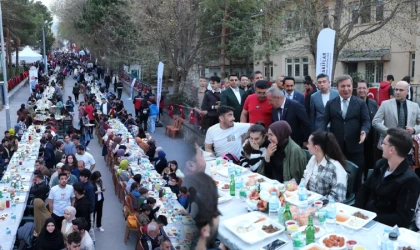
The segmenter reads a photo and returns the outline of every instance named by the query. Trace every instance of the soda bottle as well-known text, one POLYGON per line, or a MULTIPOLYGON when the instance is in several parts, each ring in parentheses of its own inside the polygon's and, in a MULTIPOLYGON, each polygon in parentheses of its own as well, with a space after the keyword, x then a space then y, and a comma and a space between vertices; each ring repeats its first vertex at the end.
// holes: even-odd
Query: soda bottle
POLYGON ((230 194, 231 196, 235 196, 235 175, 233 174, 231 175, 230 188, 230 194))
POLYGON ((308 226, 306 228, 306 245, 308 245, 315 242, 315 227, 313 225, 313 220, 312 216, 309 216, 308 219, 308 226))
POLYGON ((284 217, 283 215, 284 219, 284 223, 285 222, 289 220, 292 220, 292 213, 290 212, 290 208, 289 203, 286 203, 285 208, 284 217))

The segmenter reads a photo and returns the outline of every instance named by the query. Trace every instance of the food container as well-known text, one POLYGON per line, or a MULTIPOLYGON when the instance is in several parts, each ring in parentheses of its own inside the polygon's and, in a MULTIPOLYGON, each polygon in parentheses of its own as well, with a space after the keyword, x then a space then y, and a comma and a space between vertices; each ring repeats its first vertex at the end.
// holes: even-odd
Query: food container
POLYGON ((355 245, 353 248, 353 250, 365 250, 367 249, 363 246, 359 245, 355 245))
POLYGON ((290 225, 297 225, 297 222, 294 220, 287 220, 285 223, 286 227, 290 225))
POLYGON ((293 238, 293 235, 298 232, 299 232, 299 226, 297 225, 288 225, 287 227, 287 231, 289 235, 290 238, 293 238))
POLYGON ((355 245, 357 244, 357 241, 353 240, 348 240, 346 243, 347 249, 349 250, 353 250, 355 245))

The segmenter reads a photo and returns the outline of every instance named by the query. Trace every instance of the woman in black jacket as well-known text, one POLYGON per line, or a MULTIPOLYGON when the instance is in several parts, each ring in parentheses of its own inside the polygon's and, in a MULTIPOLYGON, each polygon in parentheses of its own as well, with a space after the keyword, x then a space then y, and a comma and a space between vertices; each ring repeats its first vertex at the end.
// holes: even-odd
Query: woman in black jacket
POLYGON ((104 186, 103 188, 103 183, 101 179, 101 173, 98 171, 94 171, 96 172, 93 172, 90 180, 91 180, 93 187, 95 195, 95 206, 94 217, 96 217, 96 226, 102 233, 104 230, 101 223, 103 208, 104 199, 104 195, 103 193, 105 190, 104 186))

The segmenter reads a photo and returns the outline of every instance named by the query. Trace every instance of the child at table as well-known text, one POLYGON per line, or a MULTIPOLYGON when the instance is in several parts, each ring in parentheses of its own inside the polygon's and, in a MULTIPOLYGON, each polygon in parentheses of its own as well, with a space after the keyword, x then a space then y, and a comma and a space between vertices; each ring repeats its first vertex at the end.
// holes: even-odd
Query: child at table
POLYGON ((180 191, 178 198, 179 203, 186 209, 187 209, 188 205, 188 194, 187 194, 188 192, 187 187, 183 186, 181 188, 180 186, 179 193, 180 191))
POLYGON ((178 184, 179 178, 175 175, 177 174, 172 173, 170 174, 169 175, 169 181, 167 185, 165 186, 170 187, 171 191, 178 197, 179 193, 179 188, 178 184))
POLYGON ((158 206, 155 208, 156 203, 156 199, 152 197, 148 197, 145 202, 148 206, 149 205, 152 209, 149 215, 149 219, 152 221, 153 220, 155 220, 155 213, 160 210, 160 206, 158 206))
POLYGON ((138 217, 139 221, 139 224, 140 222, 141 226, 145 226, 145 225, 150 223, 149 215, 150 215, 152 209, 149 205, 145 204, 143 204, 141 208, 141 212, 138 217))

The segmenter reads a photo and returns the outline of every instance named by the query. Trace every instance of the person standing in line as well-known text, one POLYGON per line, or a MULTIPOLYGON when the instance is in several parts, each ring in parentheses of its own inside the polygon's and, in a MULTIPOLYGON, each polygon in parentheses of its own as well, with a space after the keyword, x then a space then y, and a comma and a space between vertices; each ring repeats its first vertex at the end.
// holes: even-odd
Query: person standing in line
POLYGON ((347 75, 342 75, 337 78, 339 96, 327 102, 321 125, 322 130, 328 131, 328 124, 330 124, 330 132, 334 134, 341 149, 347 159, 357 165, 358 167, 357 175, 354 183, 353 192, 356 193, 361 186, 364 169, 364 146, 363 144, 370 130, 371 124, 368 109, 364 101, 356 97, 352 97, 353 84, 351 76, 347 75))
POLYGON ((64 211, 67 206, 73 206, 75 201, 75 195, 72 186, 66 184, 68 178, 66 174, 62 173, 59 176, 59 184, 51 188, 48 198, 49 205, 49 209, 52 217, 57 223, 57 228, 61 228, 61 224, 64 218, 64 211))
POLYGON ((155 100, 153 99, 151 100, 150 100, 149 113, 148 121, 150 125, 150 130, 148 130, 152 133, 155 133, 155 125, 158 114, 158 108, 155 100))

